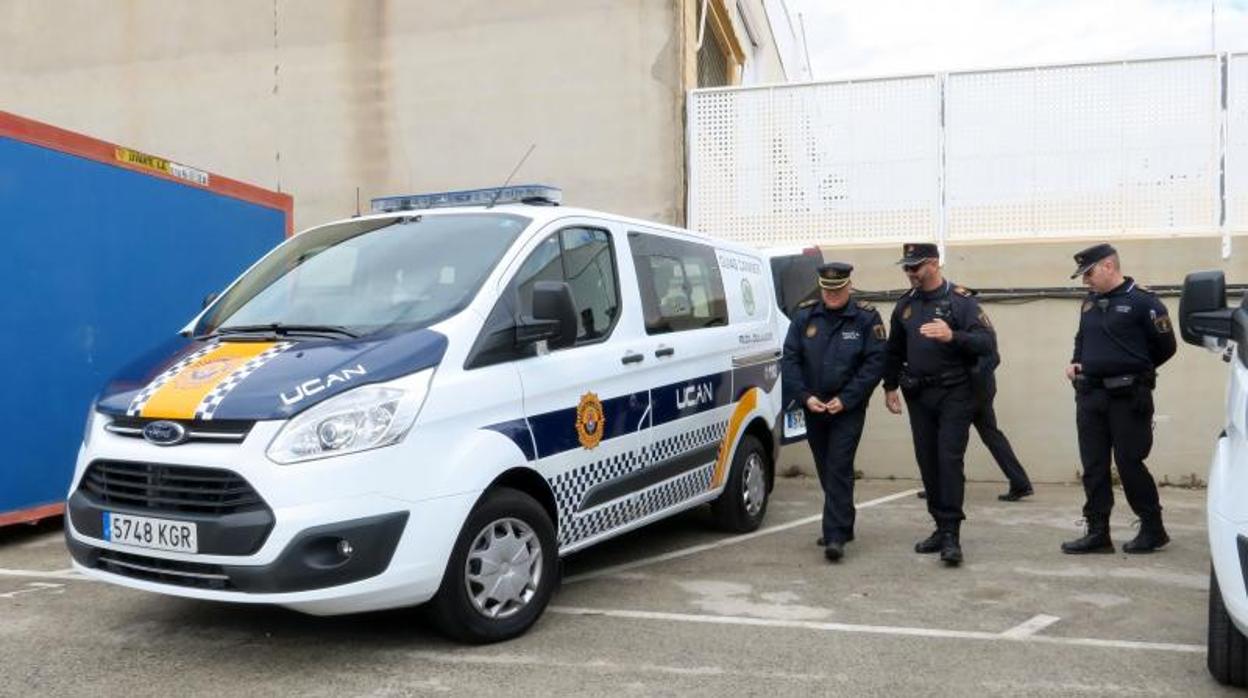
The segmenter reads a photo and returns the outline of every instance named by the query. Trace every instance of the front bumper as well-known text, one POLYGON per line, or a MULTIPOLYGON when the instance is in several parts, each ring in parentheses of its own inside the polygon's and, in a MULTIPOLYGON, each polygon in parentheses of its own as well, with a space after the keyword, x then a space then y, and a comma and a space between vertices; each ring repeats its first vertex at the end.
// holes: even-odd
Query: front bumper
POLYGON ((257 554, 248 556, 195 555, 131 547, 88 537, 76 530, 72 519, 66 519, 66 538, 75 569, 89 577, 127 587, 181 597, 227 602, 275 604, 318 615, 332 615, 414 605, 428 601, 438 590, 453 544, 478 495, 466 494, 411 503, 407 510, 395 510, 396 500, 381 497, 318 506, 319 514, 275 510, 277 522, 269 541, 257 554), (338 552, 338 541, 344 539, 350 541, 353 553, 345 560, 338 552), (388 508, 387 513, 358 516, 364 509, 388 508), (273 552, 275 538, 286 541, 273 552))
POLYGON ((172 585, 265 594, 294 592, 328 588, 362 580, 381 574, 389 566, 410 513, 405 511, 310 528, 299 533, 272 563, 261 565, 217 565, 155 557, 150 555, 95 547, 71 538, 66 541, 72 557, 81 566, 131 578, 172 585), (341 544, 344 540, 351 548, 345 554, 341 544))

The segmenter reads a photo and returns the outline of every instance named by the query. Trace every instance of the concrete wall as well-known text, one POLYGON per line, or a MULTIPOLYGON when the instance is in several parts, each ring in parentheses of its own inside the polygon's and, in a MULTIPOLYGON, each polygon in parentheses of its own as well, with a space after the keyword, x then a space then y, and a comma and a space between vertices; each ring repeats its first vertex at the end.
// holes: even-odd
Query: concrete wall
MULTIPOLYGON (((983 304, 997 331, 1002 363, 998 373, 999 392, 995 405, 999 422, 1034 481, 1042 482, 1073 482, 1081 469, 1076 442, 1073 393, 1063 373, 1071 354, 1080 312, 1080 300, 1044 300, 1018 304, 991 302, 983 304)), ((1194 475, 1205 481, 1214 440, 1224 422, 1227 367, 1216 355, 1179 341, 1178 354, 1161 369, 1155 403, 1155 444, 1148 465, 1158 480, 1182 481, 1194 475)), ((1027 243, 950 245, 946 254, 945 275, 953 281, 971 288, 1075 287, 1080 281, 1067 278, 1075 268, 1071 255, 1093 241, 1060 241, 1027 243)), ((1186 272, 1223 268, 1229 284, 1248 280, 1248 236, 1234 239, 1239 252, 1226 262, 1220 259, 1220 239, 1208 238, 1139 239, 1113 242, 1119 250, 1126 274, 1146 285, 1182 284, 1186 272)), ((906 415, 894 416, 884 408, 882 390, 873 398, 856 467, 871 477, 918 477, 906 415)), ((894 263, 900 256, 899 246, 823 248, 826 259, 853 263, 856 288, 877 291, 907 287, 904 275, 894 263)), ((966 461, 968 479, 1004 480, 973 431, 966 461)), ((782 463, 810 467, 809 450, 803 443, 785 449, 782 463)), ((1164 297, 1165 302, 1177 324, 1178 297, 1164 297)), ((892 305, 882 304, 878 308, 887 322, 892 305)))
MULTIPOLYGON (((353 2, 334 0, 219 0, 208 4, 159 0, 7 0, 0 4, 0 108, 294 194, 297 229, 355 213, 357 186, 365 208, 370 196, 501 184, 532 143, 537 147, 515 179, 561 185, 568 202, 666 222, 684 221, 684 95, 695 27, 689 26, 694 0, 513 0, 353 2)), ((758 69, 758 79, 783 79, 774 56, 758 69)), ((761 1, 751 0, 762 28, 767 29, 761 1)))

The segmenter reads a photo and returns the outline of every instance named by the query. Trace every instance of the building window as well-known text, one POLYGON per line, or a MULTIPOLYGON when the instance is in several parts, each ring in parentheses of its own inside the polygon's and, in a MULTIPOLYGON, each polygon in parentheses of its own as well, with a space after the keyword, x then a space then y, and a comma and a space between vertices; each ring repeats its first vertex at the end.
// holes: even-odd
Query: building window
POLYGON ((697 19, 703 41, 697 52, 697 87, 715 87, 739 84, 746 54, 740 40, 736 35, 728 6, 724 0, 693 0, 697 8, 697 19), (706 7, 706 18, 701 17, 704 3, 706 7))

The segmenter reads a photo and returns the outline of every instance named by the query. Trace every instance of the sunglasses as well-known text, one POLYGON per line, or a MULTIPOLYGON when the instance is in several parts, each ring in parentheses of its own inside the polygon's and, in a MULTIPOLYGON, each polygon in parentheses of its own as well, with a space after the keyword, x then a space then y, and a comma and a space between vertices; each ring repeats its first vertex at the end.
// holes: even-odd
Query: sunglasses
POLYGON ((927 264, 927 259, 923 261, 915 264, 908 264, 902 266, 903 271, 907 273, 912 273, 916 272, 920 269, 927 264))

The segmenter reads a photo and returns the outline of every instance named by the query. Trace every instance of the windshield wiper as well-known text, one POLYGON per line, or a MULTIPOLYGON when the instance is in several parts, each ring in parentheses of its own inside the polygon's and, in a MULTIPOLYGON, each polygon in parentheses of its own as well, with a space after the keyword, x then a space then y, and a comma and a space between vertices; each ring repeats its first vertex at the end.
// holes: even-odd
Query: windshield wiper
POLYGON ((343 336, 350 338, 359 338, 359 334, 351 331, 342 326, 334 325, 297 324, 271 323, 265 324, 226 326, 218 328, 213 332, 197 338, 201 339, 217 336, 263 333, 279 336, 286 336, 294 334, 326 335, 343 336))

